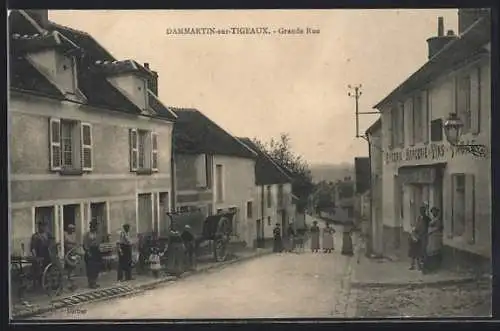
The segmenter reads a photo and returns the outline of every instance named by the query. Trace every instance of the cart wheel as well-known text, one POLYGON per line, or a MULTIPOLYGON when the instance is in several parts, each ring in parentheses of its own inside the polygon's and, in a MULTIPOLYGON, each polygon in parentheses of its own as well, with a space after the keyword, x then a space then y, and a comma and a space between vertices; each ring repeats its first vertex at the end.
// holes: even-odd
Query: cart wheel
POLYGON ((52 263, 51 263, 45 267, 42 277, 42 284, 43 288, 49 296, 59 295, 63 289, 63 275, 62 271, 59 267, 52 263))

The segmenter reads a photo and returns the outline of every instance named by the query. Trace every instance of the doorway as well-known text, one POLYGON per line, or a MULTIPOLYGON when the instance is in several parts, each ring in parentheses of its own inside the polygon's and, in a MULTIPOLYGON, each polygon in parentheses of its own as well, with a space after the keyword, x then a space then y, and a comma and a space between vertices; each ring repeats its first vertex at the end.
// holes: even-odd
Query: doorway
POLYGON ((160 192, 159 195, 159 216, 158 233, 162 236, 166 236, 167 232, 170 227, 170 220, 167 214, 169 211, 169 193, 167 192, 160 192))
POLYGON ((153 230, 153 219, 152 215, 153 211, 152 206, 152 193, 147 193, 145 194, 139 194, 138 197, 138 210, 137 210, 139 222, 139 228, 137 229, 137 233, 151 233, 153 230))
POLYGON ((262 220, 258 219, 257 221, 256 219, 256 243, 258 248, 263 248, 264 246, 264 228, 262 220))
POLYGON ((91 203, 90 207, 91 211, 90 210, 91 216, 91 221, 97 223, 97 233, 103 242, 106 243, 110 241, 106 213, 106 203, 91 203))

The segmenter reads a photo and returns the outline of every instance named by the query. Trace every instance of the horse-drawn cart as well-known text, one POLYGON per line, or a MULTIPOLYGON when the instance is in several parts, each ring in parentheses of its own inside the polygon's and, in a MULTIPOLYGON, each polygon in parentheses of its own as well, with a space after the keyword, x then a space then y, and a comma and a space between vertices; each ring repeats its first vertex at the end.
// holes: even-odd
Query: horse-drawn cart
POLYGON ((201 210, 198 209, 185 212, 167 213, 170 222, 168 228, 181 232, 185 230, 188 224, 190 231, 194 238, 195 250, 195 256, 199 255, 200 247, 207 243, 216 262, 221 262, 227 259, 228 253, 228 246, 232 230, 232 223, 235 212, 222 212, 215 215, 206 216, 201 210))

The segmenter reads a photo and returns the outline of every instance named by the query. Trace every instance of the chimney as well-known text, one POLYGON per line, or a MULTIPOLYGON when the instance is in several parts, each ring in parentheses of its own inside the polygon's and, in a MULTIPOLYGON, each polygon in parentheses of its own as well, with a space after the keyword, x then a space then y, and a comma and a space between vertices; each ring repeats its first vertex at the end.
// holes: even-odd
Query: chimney
POLYGON ((460 35, 479 19, 490 14, 489 9, 485 8, 463 8, 458 10, 458 17, 459 35, 460 35))
POLYGON ((36 21, 38 25, 44 29, 48 29, 49 22, 48 17, 48 10, 40 10, 26 9, 28 10, 24 10, 32 19, 36 21))
POLYGON ((151 71, 152 75, 153 76, 148 79, 148 89, 152 91, 154 94, 154 95, 158 96, 158 74, 156 71, 152 71, 150 68, 149 63, 144 63, 144 67, 148 70, 151 71))
POLYGON ((428 59, 431 59, 436 54, 445 46, 451 41, 457 38, 452 30, 448 30, 447 35, 444 35, 444 22, 443 17, 438 17, 438 31, 437 36, 427 39, 428 47, 428 59))
POLYGON ((440 37, 444 36, 444 21, 443 17, 438 17, 438 37, 440 37))

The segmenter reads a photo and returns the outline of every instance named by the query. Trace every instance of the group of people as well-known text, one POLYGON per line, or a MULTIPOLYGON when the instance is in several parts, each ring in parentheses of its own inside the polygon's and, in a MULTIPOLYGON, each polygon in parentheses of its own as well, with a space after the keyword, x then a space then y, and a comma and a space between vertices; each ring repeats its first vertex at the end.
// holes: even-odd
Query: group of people
MULTIPOLYGON (((304 244, 306 237, 305 229, 295 231, 291 223, 288 227, 287 232, 285 237, 282 236, 280 224, 277 222, 273 230, 273 252, 279 252, 288 251, 286 252, 300 251, 304 251, 304 244)), ((336 231, 327 223, 322 232, 322 241, 323 247, 322 249, 324 253, 331 253, 335 250, 334 243, 334 235, 336 231)), ((312 253, 321 251, 320 240, 321 231, 316 220, 309 230, 309 232, 311 239, 311 249, 312 253)))
MULTIPOLYGON (((89 229, 83 236, 83 244, 79 246, 74 225, 70 223, 65 229, 63 242, 66 255, 64 262, 60 264, 56 239, 48 229, 48 224, 41 220, 37 225, 37 231, 31 236, 30 253, 39 261, 34 266, 36 275, 35 282, 41 283, 42 271, 51 263, 58 263, 65 272, 71 289, 75 287, 72 278, 76 264, 76 259, 82 255, 84 260, 88 287, 94 289, 99 287, 98 278, 103 266, 103 258, 101 250, 102 239, 98 232, 98 224, 95 220, 90 222, 89 229), (83 248, 81 252, 73 249, 79 247, 83 248)), ((168 238, 168 245, 162 250, 155 244, 149 245, 146 261, 155 277, 157 277, 162 266, 160 264, 160 258, 166 254, 167 260, 167 272, 174 274, 180 274, 187 268, 194 267, 196 258, 195 249, 195 239, 188 224, 182 233, 176 230, 175 225, 172 224, 168 238)), ((129 224, 123 224, 116 246, 118 258, 117 275, 117 281, 127 281, 132 280, 132 270, 134 266, 133 257, 133 251, 134 241, 131 237, 129 224)))
POLYGON ((417 269, 423 272, 431 272, 437 270, 441 263, 442 238, 443 234, 443 227, 439 208, 433 206, 428 212, 428 207, 424 205, 420 209, 420 214, 412 228, 409 239, 409 256, 411 260, 410 269, 413 270, 417 269))

